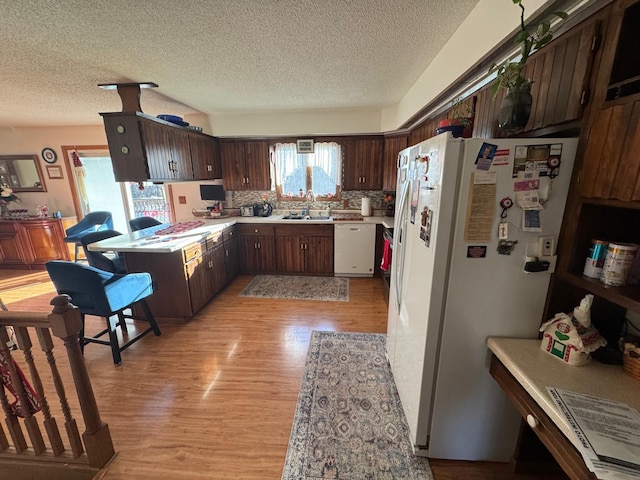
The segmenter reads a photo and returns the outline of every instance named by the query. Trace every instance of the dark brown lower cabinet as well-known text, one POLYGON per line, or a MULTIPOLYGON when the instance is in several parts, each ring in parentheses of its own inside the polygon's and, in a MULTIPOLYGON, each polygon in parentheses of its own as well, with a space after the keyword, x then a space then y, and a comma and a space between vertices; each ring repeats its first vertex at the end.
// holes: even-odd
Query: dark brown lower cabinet
POLYGON ((333 225, 275 225, 275 238, 276 260, 279 273, 298 274, 332 275, 334 267, 333 225))
MULTIPOLYGON (((238 273, 236 269, 226 270, 229 263, 227 252, 227 245, 223 240, 223 232, 219 231, 211 234, 206 238, 175 252, 163 253, 124 252, 127 271, 132 272, 146 272, 150 273, 156 285, 156 292, 147 301, 157 320, 166 323, 185 323, 198 311, 238 273)), ((230 242, 235 242, 235 237, 229 235, 230 242)), ((235 251, 228 252, 235 257, 235 251)))
POLYGON ((223 230, 224 259, 226 276, 226 281, 229 282, 239 273, 240 269, 238 254, 238 240, 236 236, 235 226, 231 226, 223 230))
POLYGON ((0 266, 7 268, 40 270, 44 270, 46 262, 53 260, 70 260, 69 252, 63 240, 65 233, 60 219, 52 218, 44 218, 42 219, 8 220, 0 220, 0 266))
POLYGON ((276 273, 276 268, 274 226, 273 224, 236 224, 239 245, 240 272, 248 274, 276 273))

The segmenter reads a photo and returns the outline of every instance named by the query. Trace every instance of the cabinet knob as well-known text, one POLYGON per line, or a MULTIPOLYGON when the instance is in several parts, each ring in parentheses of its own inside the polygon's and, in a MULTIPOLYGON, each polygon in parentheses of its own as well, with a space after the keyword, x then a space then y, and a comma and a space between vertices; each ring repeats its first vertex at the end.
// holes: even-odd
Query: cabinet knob
POLYGON ((126 131, 125 127, 121 124, 118 124, 116 128, 117 133, 122 134, 126 131))
POLYGON ((126 155, 127 154, 129 153, 129 147, 125 145, 121 147, 121 152, 126 155))
POLYGON ((254 229, 254 232, 257 233, 258 233, 259 230, 258 229, 254 229))
POLYGON ((526 418, 526 420, 529 426, 533 429, 534 429, 539 426, 539 422, 537 418, 531 414, 528 414, 526 418))

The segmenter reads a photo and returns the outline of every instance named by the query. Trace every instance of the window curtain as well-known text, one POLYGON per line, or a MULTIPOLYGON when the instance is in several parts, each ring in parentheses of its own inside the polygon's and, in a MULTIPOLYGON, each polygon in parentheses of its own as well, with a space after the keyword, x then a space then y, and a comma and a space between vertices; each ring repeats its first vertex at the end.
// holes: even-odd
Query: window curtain
MULTIPOLYGON (((312 167, 312 171, 319 169, 323 171, 326 176, 324 180, 330 179, 332 185, 330 192, 335 195, 335 186, 340 183, 341 153, 340 145, 335 142, 316 142, 314 146, 314 154, 297 154, 297 148, 295 143, 279 143, 275 145, 276 171, 277 185, 281 187, 284 195, 290 193, 295 197, 299 189, 306 190, 306 166, 312 167)), ((327 187, 321 189, 317 187, 318 193, 324 194, 327 187)))

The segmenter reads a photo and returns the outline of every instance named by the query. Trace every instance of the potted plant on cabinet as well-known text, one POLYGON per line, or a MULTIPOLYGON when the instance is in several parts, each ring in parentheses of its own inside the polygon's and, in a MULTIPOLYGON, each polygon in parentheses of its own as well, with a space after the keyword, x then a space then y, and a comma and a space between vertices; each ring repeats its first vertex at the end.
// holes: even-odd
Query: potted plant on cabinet
POLYGON ((436 134, 440 134, 447 131, 451 131, 453 136, 456 137, 470 138, 472 136, 473 124, 473 111, 470 105, 463 103, 462 98, 460 97, 453 101, 452 106, 447 118, 440 121, 436 130, 436 134))
MULTIPOLYGON (((524 75, 525 66, 530 55, 551 41, 553 37, 550 20, 546 20, 535 26, 525 27, 524 18, 525 9, 522 0, 511 0, 514 4, 519 6, 521 10, 520 21, 520 30, 515 38, 515 42, 520 45, 520 58, 516 61, 508 61, 501 65, 493 64, 490 68, 489 73, 495 71, 497 75, 492 90, 494 99, 501 88, 507 88, 507 93, 499 109, 498 127, 511 133, 524 128, 528 122, 532 103, 531 88, 533 81, 524 75)), ((553 12, 553 15, 564 21, 568 16, 565 12, 553 12)))

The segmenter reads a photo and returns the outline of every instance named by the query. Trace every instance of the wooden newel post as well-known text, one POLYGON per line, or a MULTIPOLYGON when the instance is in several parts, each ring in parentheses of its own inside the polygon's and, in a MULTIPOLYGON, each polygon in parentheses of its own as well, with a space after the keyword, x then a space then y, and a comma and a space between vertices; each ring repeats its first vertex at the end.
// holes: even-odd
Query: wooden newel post
POLYGON ((52 333, 64 341, 76 390, 86 429, 82 435, 90 467, 103 468, 115 454, 109 430, 108 425, 101 420, 79 341, 79 334, 82 328, 81 314, 78 309, 69 302, 70 298, 68 295, 60 295, 53 298, 50 303, 54 308, 48 317, 52 333))

